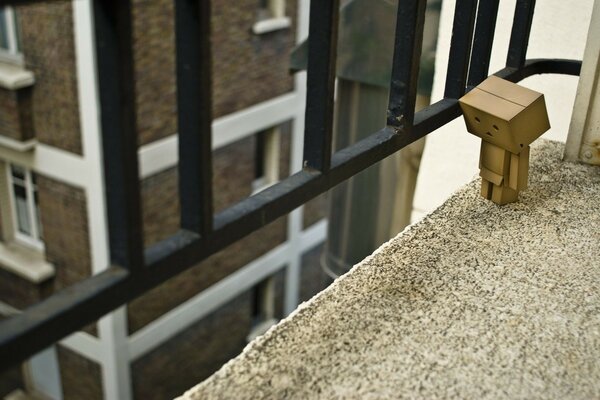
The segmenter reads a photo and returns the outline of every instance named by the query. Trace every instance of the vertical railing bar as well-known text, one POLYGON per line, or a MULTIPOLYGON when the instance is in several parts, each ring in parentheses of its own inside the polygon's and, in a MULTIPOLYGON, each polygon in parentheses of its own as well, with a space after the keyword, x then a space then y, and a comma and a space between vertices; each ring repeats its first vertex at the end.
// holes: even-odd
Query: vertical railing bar
POLYGON ((388 109, 387 124, 399 130, 404 130, 412 128, 414 117, 418 80, 419 69, 422 47, 426 5, 427 0, 408 0, 399 2, 398 6, 395 37, 393 62, 388 109))
POLYGON ((211 128, 212 116, 211 64, 212 62, 210 36, 210 1, 198 0, 177 0, 175 1, 178 117, 179 147, 179 187, 181 227, 204 236, 212 230, 213 218, 211 128))
POLYGON ((535 0, 517 0, 510 40, 506 64, 507 67, 518 68, 522 67, 525 62, 529 39, 535 8, 535 0))
POLYGON ((499 0, 480 0, 478 10, 474 37, 467 84, 469 86, 476 86, 486 78, 488 74, 496 24, 499 5, 499 0))
POLYGON ((304 152, 304 167, 325 171, 329 170, 331 159, 335 83, 336 69, 337 38, 339 7, 339 0, 311 0, 310 10, 308 50, 307 87, 305 123, 304 152))
POLYGON ((477 0, 457 0, 455 10, 449 58, 446 79, 445 92, 444 97, 456 99, 460 98, 465 92, 467 76, 469 64, 477 4, 477 0))
POLYGON ((104 169, 111 262, 135 272, 143 267, 143 238, 141 208, 141 199, 138 164, 135 95, 135 81, 132 30, 132 0, 94 0, 94 20, 96 43, 99 97, 100 102, 104 169))

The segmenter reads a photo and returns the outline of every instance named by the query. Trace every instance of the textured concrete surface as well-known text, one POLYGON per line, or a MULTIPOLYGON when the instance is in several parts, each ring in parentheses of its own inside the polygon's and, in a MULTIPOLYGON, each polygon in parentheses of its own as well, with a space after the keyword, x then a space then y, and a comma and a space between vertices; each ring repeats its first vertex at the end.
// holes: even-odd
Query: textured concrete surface
POLYGON ((454 194, 444 205, 388 243, 269 332, 248 345, 244 352, 207 380, 183 395, 185 399, 225 398, 246 399, 269 398, 550 398, 600 398, 600 168, 560 162, 562 144, 544 142, 533 149, 530 188, 522 193, 520 202, 500 207, 479 197, 479 182, 473 182, 454 194))

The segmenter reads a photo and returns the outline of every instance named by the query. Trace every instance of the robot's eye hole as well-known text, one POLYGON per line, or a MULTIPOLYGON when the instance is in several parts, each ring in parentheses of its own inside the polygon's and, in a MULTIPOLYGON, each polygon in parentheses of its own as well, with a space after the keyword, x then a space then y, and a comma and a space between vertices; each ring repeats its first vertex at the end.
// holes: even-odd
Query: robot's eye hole
POLYGON ((475 121, 478 123, 479 123, 482 121, 478 118, 480 117, 475 117, 475 121))
POLYGON ((498 126, 494 124, 493 127, 497 132, 499 130, 498 126))
POLYGON ((489 131, 485 133, 488 134, 486 135, 493 136, 489 131))

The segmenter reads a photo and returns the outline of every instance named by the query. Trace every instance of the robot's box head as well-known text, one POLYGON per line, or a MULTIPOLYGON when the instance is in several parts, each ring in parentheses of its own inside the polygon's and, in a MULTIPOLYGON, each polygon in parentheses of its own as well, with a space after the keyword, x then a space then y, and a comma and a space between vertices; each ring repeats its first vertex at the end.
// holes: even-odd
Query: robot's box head
POLYGON ((520 153, 522 149, 528 145, 550 128, 546 107, 543 94, 534 91, 494 76, 491 76, 460 99, 459 103, 464 116, 468 131, 484 140, 516 154, 520 153))

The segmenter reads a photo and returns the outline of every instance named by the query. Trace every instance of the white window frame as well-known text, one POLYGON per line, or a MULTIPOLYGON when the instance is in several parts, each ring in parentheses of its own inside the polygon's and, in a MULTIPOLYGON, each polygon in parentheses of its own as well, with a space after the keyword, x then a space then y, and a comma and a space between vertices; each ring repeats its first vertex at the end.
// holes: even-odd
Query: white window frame
POLYGON ((4 11, 4 16, 6 25, 8 48, 0 47, 0 61, 19 64, 23 64, 23 57, 19 45, 16 16, 14 9, 10 6, 2 7, 4 11))
MULTIPOLYGON (((256 160, 262 164, 262 176, 256 178, 252 183, 253 195, 277 183, 280 179, 279 168, 281 153, 281 126, 280 125, 266 129, 260 133, 263 133, 262 150, 262 160, 256 160)), ((275 315, 275 276, 271 275, 254 287, 260 298, 259 310, 260 320, 253 321, 253 324, 247 338, 248 343, 264 333, 272 326, 279 322, 275 315)))
POLYGON ((263 159, 258 161, 262 163, 263 176, 255 178, 252 184, 252 194, 255 194, 275 184, 280 181, 279 172, 280 151, 281 133, 279 126, 264 130, 263 155, 263 159))
POLYGON ((286 4, 286 0, 266 0, 266 4, 259 10, 259 20, 253 25, 252 29, 253 33, 259 35, 291 27, 291 19, 285 15, 286 4))
POLYGON ((44 244, 41 233, 43 231, 41 226, 39 225, 36 211, 35 198, 35 192, 32 175, 34 172, 22 165, 7 163, 6 174, 7 172, 7 180, 9 188, 8 193, 10 201, 14 238, 18 242, 22 244, 36 249, 42 251, 44 250, 44 244), (23 169, 25 175, 24 185, 27 197, 27 211, 32 233, 31 235, 27 235, 19 230, 19 225, 18 221, 14 187, 15 181, 12 174, 12 166, 23 169))

